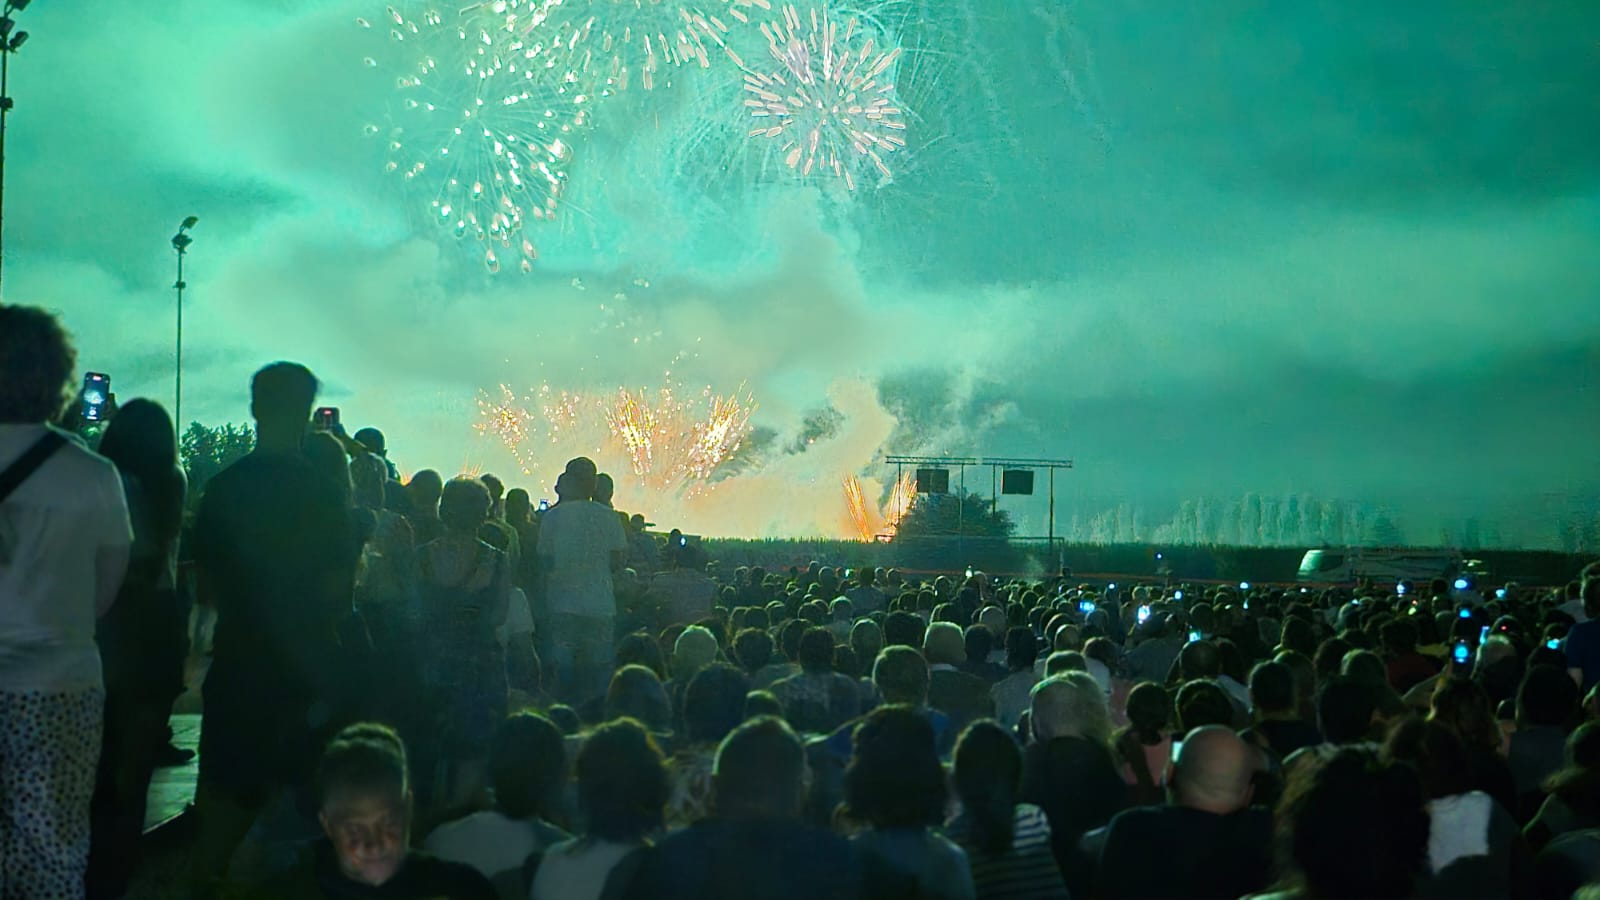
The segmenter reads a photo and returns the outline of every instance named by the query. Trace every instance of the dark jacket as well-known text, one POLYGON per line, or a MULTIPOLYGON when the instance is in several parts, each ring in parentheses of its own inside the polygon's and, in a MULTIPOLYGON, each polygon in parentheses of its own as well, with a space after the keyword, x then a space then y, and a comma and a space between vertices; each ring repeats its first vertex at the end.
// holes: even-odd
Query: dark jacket
POLYGON ((1272 818, 1265 807, 1255 807, 1225 816, 1184 807, 1152 806, 1127 810, 1117 815, 1108 827, 1095 869, 1096 896, 1107 898, 1236 898, 1264 890, 1272 881, 1272 818))
POLYGON ((930 674, 928 701, 929 706, 946 714, 952 719, 952 726, 958 735, 971 721, 994 717, 994 706, 989 683, 983 679, 963 671, 942 668, 933 670, 930 674))
POLYGON ((252 900, 499 900, 490 882, 470 866, 442 860, 416 851, 409 853, 397 874, 380 888, 348 880, 339 870, 332 845, 323 839, 312 845, 295 865, 273 877, 257 888, 234 895, 252 900))
POLYGON ((1038 805, 1049 819, 1055 855, 1073 895, 1080 895, 1087 885, 1082 880, 1082 866, 1077 863, 1076 850, 1079 840, 1085 833, 1108 823, 1127 803, 1128 787, 1119 773, 1109 747, 1074 737, 1063 737, 1028 746, 1025 750, 1021 801, 1038 805))

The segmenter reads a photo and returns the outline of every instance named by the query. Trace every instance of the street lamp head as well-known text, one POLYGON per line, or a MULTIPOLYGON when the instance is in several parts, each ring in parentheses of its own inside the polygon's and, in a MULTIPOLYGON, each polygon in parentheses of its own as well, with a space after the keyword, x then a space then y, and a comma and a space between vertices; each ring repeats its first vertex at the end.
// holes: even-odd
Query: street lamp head
POLYGON ((13 52, 17 50, 26 42, 29 37, 29 32, 25 31, 18 31, 10 40, 4 49, 8 52, 13 52))
POLYGON ((7 5, 7 9, 14 11, 21 11, 27 8, 32 0, 8 0, 7 5))

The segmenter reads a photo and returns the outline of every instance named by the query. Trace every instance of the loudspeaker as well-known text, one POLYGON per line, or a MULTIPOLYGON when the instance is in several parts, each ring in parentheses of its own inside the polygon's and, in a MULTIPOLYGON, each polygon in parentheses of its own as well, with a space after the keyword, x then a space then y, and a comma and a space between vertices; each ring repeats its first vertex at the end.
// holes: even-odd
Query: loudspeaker
POLYGON ((923 468, 916 470, 916 492, 922 494, 946 494, 949 490, 949 471, 945 469, 923 468))
POLYGON ((1034 471, 1025 469, 1009 469, 1002 471, 1001 483, 1002 487, 1002 493, 1008 495, 1032 495, 1034 490, 1034 471))

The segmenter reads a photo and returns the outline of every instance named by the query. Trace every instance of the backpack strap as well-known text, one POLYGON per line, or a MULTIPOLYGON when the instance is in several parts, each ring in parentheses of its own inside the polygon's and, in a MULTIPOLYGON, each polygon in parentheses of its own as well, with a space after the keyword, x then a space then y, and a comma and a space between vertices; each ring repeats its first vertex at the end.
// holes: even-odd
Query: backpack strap
POLYGON ((42 436, 0 474, 0 504, 4 501, 59 449, 67 443, 66 439, 53 429, 47 429, 46 433, 42 436))

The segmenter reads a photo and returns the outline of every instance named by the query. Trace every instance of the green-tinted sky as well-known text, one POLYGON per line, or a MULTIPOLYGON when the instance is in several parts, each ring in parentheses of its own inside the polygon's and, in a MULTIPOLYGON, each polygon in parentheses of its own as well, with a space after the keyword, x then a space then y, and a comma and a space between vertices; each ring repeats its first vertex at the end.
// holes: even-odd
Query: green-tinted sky
MULTIPOLYGON (((678 351, 684 379, 755 392, 763 426, 790 433, 837 381, 881 382, 899 450, 1074 456, 1080 468, 1064 482, 1063 507, 1088 513, 1126 500, 1160 522, 1186 497, 1305 493, 1392 509, 1417 541, 1475 514, 1510 543, 1551 543, 1562 510, 1597 512, 1600 456, 1600 8, 1589 2, 1050 3, 1043 0, 913 0, 880 11, 908 49, 899 72, 910 147, 890 157, 894 181, 841 203, 762 177, 759 165, 716 171, 742 121, 736 82, 697 81, 596 109, 596 130, 576 145, 565 219, 533 233, 544 259, 535 275, 485 276, 474 252, 418 222, 419 199, 381 171, 382 149, 361 127, 385 119, 400 50, 353 25, 358 14, 381 21, 384 4, 271 0, 40 2, 22 15, 33 39, 12 65, 6 208, 6 299, 63 309, 79 339, 84 365, 113 372, 119 396, 171 397, 171 232, 184 215, 197 214, 186 349, 186 418, 243 419, 248 372, 277 357, 307 361, 352 423, 383 425, 403 466, 510 468, 509 459, 472 432, 476 391, 502 383, 581 388, 653 384, 678 351)), ((810 511, 737 526, 770 531, 827 529, 837 514, 810 511)), ((814 471, 817 493, 788 502, 833 503, 838 472, 814 471)), ((855 447, 827 464, 871 472, 872 447, 855 447)))

